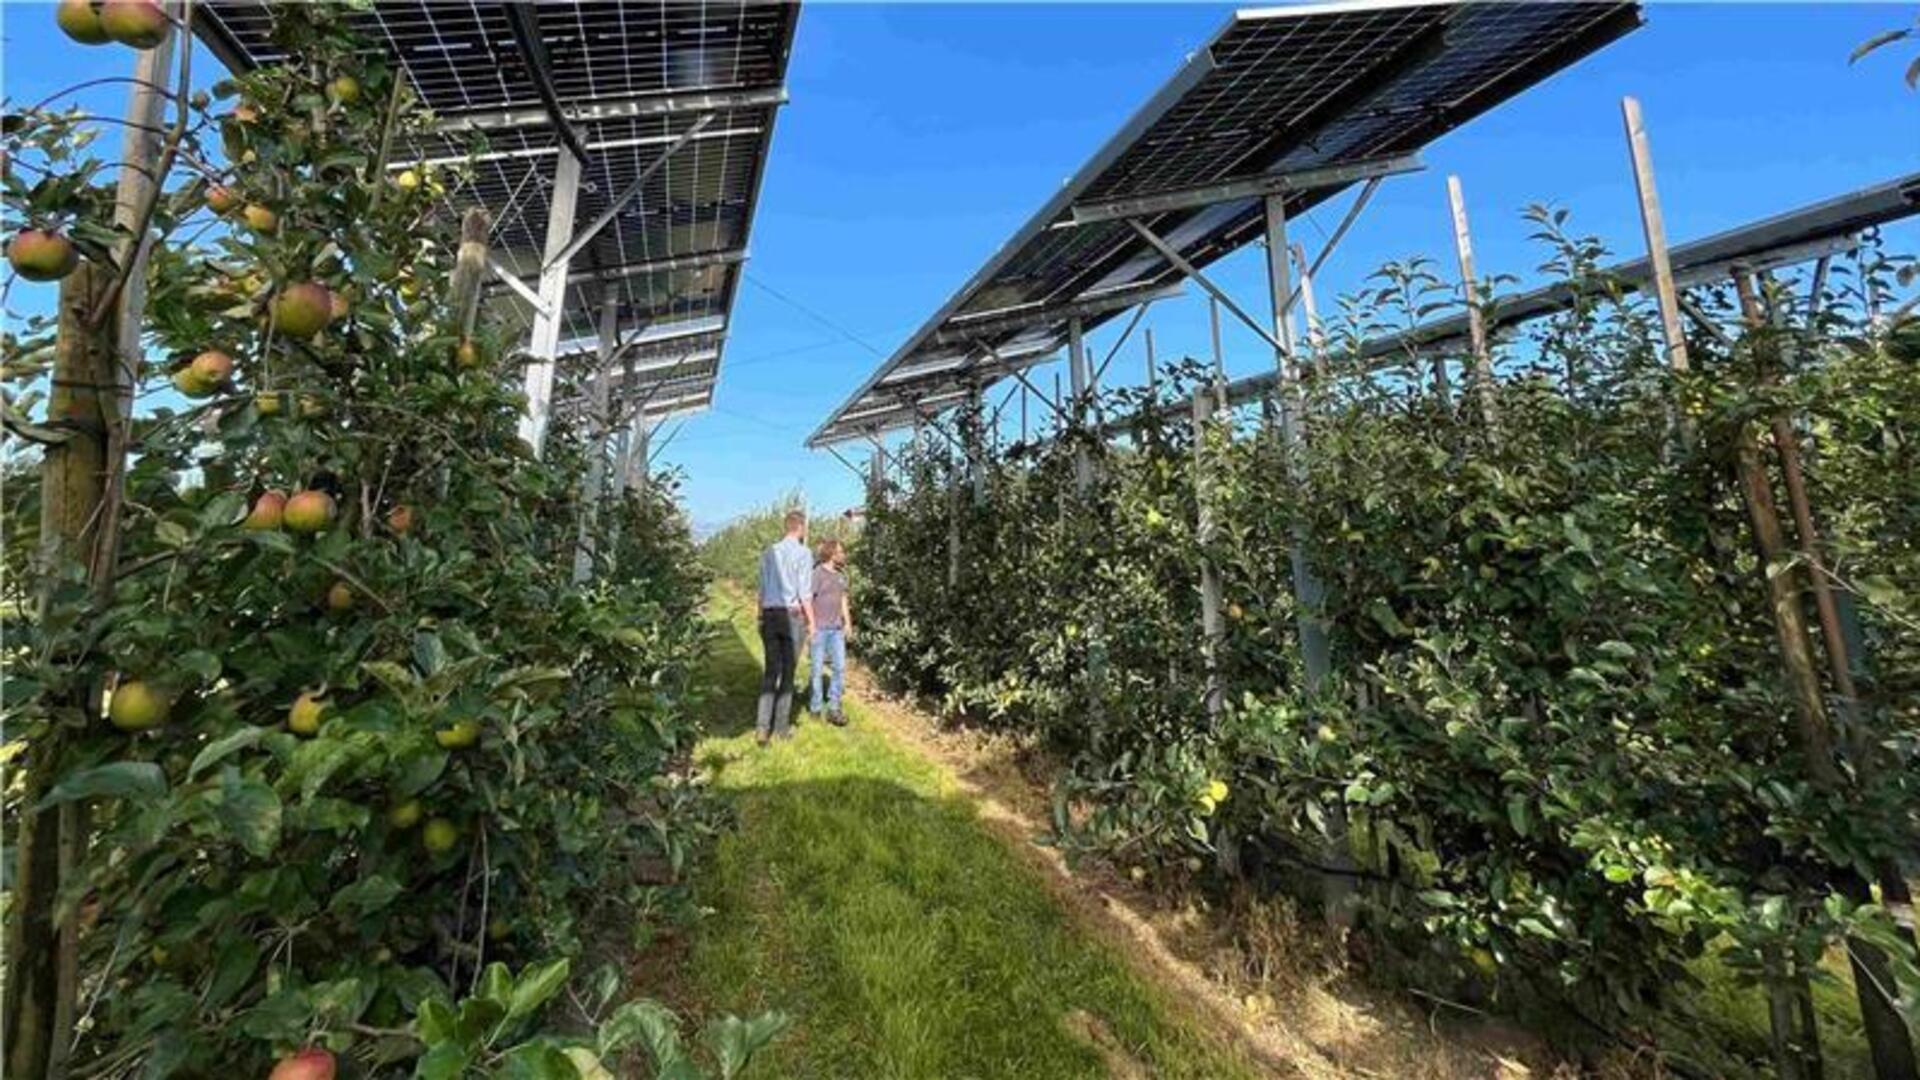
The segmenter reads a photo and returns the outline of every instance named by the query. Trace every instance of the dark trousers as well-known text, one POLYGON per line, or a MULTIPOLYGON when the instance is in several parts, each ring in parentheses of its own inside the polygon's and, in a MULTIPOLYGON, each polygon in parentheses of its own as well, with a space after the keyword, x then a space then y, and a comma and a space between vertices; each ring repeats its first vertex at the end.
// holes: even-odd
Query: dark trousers
POLYGON ((765 665, 756 714, 756 732, 763 738, 774 732, 784 736, 789 735, 792 700, 794 692, 799 651, 804 638, 804 623, 801 614, 784 608, 761 608, 759 628, 765 659, 765 665))

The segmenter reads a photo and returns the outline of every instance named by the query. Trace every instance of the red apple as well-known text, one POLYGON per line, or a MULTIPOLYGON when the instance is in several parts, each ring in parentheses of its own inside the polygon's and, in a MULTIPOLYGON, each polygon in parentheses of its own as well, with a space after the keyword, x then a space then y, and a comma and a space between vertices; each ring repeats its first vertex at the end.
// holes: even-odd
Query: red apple
POLYGON ((229 355, 217 350, 209 350, 198 355, 193 359, 188 368, 198 380, 207 385, 215 388, 225 385, 231 377, 234 361, 229 355))
POLYGON ((282 528, 287 506, 287 498, 281 491, 269 490, 258 498, 248 516, 243 523, 243 527, 249 530, 270 530, 282 528))
POLYGON ((306 490, 295 494, 286 503, 284 511, 284 524, 288 530, 300 533, 317 533, 326 529, 333 521, 336 511, 334 499, 324 491, 306 490))
POLYGON ((332 319, 332 299, 330 291, 323 285, 310 281, 287 286, 273 302, 273 314, 277 331, 293 337, 308 338, 325 329, 332 319))
POLYGON ((335 1057, 325 1049, 317 1047, 306 1047, 280 1060, 270 1073, 269 1080, 334 1080, 336 1073, 335 1057))
POLYGON ((208 188, 205 197, 206 204, 211 211, 218 215, 224 216, 232 212, 241 205, 241 197, 236 191, 223 185, 214 184, 208 188))
POLYGON ((405 535, 412 529, 414 517, 411 507, 405 504, 400 504, 392 508, 388 513, 386 521, 390 530, 397 535, 405 535))
POLYGON ((140 50, 150 49, 160 44, 165 38, 169 28, 169 21, 158 0, 103 0, 100 7, 100 22, 107 36, 114 40, 140 50))
POLYGON ((78 266, 79 254, 71 241, 58 231, 27 228, 17 233, 8 247, 9 262, 20 276, 32 281, 43 282, 60 280, 78 266))

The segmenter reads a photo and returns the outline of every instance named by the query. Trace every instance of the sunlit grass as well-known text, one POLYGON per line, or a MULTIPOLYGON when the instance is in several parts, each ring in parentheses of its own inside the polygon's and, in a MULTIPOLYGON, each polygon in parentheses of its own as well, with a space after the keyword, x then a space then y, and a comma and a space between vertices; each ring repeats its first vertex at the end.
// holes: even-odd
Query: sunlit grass
POLYGON ((695 996, 741 1012, 776 1007, 796 1016, 796 1027, 774 1047, 760 1074, 800 1077, 1104 1077, 1111 1074, 1098 1053, 1068 1028, 1068 1015, 1083 1010, 1112 1032, 1114 1043, 1153 1076, 1248 1076, 1247 1070, 1180 1020, 1162 993, 1139 982, 1105 946, 1085 936, 1049 897, 1042 883, 984 828, 941 768, 896 746, 871 726, 858 703, 849 703, 850 728, 806 722, 792 741, 762 752, 752 744, 751 713, 758 670, 752 616, 736 593, 718 591, 713 612, 731 630, 714 643, 711 671, 723 691, 710 702, 713 736, 702 748, 702 761, 740 816, 697 879, 700 902, 712 909, 692 943, 689 977, 695 996))

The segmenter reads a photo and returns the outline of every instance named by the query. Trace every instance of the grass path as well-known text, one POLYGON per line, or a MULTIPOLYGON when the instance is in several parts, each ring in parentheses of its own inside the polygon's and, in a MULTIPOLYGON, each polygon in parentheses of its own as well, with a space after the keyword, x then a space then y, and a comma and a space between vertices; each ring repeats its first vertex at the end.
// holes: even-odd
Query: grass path
POLYGON ((1056 903, 1042 879, 988 830, 950 772, 886 735, 858 700, 849 701, 850 728, 807 722, 793 740, 762 752, 753 745, 751 721, 759 671, 757 634, 744 596, 721 587, 710 610, 722 628, 708 661, 715 688, 699 762, 740 816, 697 878, 700 902, 712 912, 692 935, 681 989, 693 1004, 740 1012, 779 1007, 797 1020, 754 1071, 757 1076, 842 1078, 1241 1077, 1256 1072, 1167 992, 1137 977, 1109 945, 1086 932, 1056 903))

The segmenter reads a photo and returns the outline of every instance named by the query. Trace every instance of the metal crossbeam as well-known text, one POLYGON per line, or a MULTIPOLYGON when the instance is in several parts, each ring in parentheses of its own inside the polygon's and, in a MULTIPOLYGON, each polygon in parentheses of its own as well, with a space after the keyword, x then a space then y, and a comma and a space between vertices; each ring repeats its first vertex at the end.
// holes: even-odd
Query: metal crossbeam
POLYGON ((1183 289, 1178 283, 1170 286, 1149 283, 1067 301, 1005 309, 957 317, 952 320, 953 327, 934 334, 931 341, 941 345, 975 341, 1016 331, 1035 325, 1090 318, 1131 307, 1183 295, 1183 289))
POLYGON ((548 59, 538 26, 536 9, 530 4, 509 3, 501 6, 511 31, 527 63, 535 89, 543 104, 546 121, 553 125, 558 136, 575 157, 584 164, 589 156, 585 143, 568 117, 554 86, 548 59))
POLYGON ((547 259, 546 268, 567 261, 597 237, 643 189, 647 182, 681 149, 694 139, 714 118, 713 113, 702 116, 659 155, 647 164, 626 188, 613 197, 606 209, 583 229, 577 231, 569 245, 556 256, 547 259))
POLYGON ((1168 243, 1136 219, 1129 218, 1125 221, 1133 230, 1175 268, 1198 284, 1278 352, 1286 353, 1290 351, 1265 327, 1241 308, 1230 296, 1207 278, 1195 266, 1168 243))
MULTIPOLYGON (((788 95, 785 87, 748 90, 640 95, 630 98, 584 103, 565 110, 566 119, 575 124, 589 124, 611 120, 780 106, 787 103, 788 95)), ((544 109, 512 108, 450 115, 440 120, 433 129, 439 133, 457 133, 537 127, 550 123, 550 116, 544 109)))
POLYGON ((551 311, 546 307, 541 298, 532 287, 501 264, 496 256, 489 254, 487 260, 488 265, 500 283, 510 289, 531 306, 537 314, 550 315, 551 311))
POLYGON ((1071 221, 1062 225, 1066 227, 1143 217, 1172 211, 1196 209, 1226 202, 1345 186, 1354 182, 1419 171, 1425 167, 1419 154, 1413 153, 1351 163, 1286 172, 1234 181, 1073 206, 1071 221))

